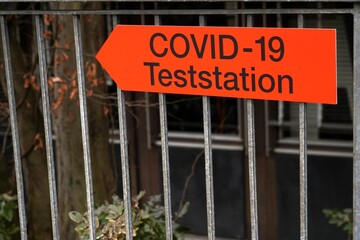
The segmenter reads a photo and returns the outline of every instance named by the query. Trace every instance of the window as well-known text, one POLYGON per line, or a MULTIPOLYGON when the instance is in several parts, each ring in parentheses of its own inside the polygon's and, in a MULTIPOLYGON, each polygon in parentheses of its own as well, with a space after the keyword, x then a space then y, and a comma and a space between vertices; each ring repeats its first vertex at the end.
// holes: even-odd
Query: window
MULTIPOLYGON (((352 26, 352 20, 347 16, 341 15, 331 16, 322 16, 321 19, 311 16, 306 16, 305 21, 305 27, 315 27, 319 25, 328 28, 336 28, 337 32, 337 67, 338 97, 338 105, 307 104, 308 142, 321 140, 352 141, 352 97, 353 88, 352 65, 352 28, 348 29, 348 25, 352 26)), ((280 127, 280 138, 285 139, 298 138, 298 103, 278 102, 278 112, 277 123, 280 127)), ((290 23, 295 20, 290 19, 288 22, 290 23)), ((321 88, 318 93, 321 94, 321 88)))

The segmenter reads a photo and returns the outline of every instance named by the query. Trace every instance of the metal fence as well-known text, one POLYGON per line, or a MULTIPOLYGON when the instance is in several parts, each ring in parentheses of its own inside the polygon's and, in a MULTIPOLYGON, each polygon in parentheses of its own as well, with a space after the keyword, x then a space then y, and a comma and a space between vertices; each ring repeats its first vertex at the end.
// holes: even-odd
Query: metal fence
MULTIPOLYGON (((253 16, 271 14, 276 15, 280 18, 284 14, 297 15, 297 24, 299 28, 304 27, 304 16, 312 14, 326 15, 347 14, 353 15, 354 50, 353 55, 353 87, 353 131, 354 135, 353 146, 353 176, 354 240, 360 240, 360 124, 360 6, 357 2, 348 8, 322 8, 320 1, 318 7, 302 7, 302 2, 292 7, 290 2, 284 9, 279 1, 274 8, 266 8, 261 9, 251 8, 217 9, 117 9, 77 10, 48 10, 45 5, 37 10, 0 10, 0 20, 1 34, 4 53, 6 78, 11 124, 13 148, 14 153, 21 236, 22 240, 28 239, 27 232, 27 218, 25 208, 25 199, 18 128, 16 104, 13 81, 13 69, 11 62, 7 21, 7 16, 20 15, 30 15, 34 16, 37 43, 41 88, 41 94, 45 133, 51 208, 53 235, 53 239, 60 239, 59 230, 57 197, 54 156, 53 137, 51 125, 50 107, 47 81, 45 44, 43 34, 43 15, 73 15, 73 24, 79 92, 81 123, 81 129, 83 144, 86 181, 86 189, 90 228, 90 239, 95 239, 94 206, 90 149, 88 130, 88 123, 84 68, 80 19, 80 15, 101 15, 112 16, 112 23, 116 24, 120 15, 144 15, 153 17, 155 25, 160 25, 162 16, 167 15, 194 15, 198 16, 200 26, 207 25, 203 16, 214 15, 235 15, 239 17, 245 17, 248 27, 253 26, 253 16)), ((254 109, 254 102, 249 98, 246 102, 246 143, 248 154, 250 203, 251 240, 259 239, 257 203, 255 138, 254 109)), ((208 239, 215 239, 215 219, 212 159, 212 140, 209 97, 203 97, 203 116, 206 183, 206 195, 208 239)), ((300 198, 300 240, 308 239, 307 164, 307 104, 299 102, 299 108, 300 198)), ((126 114, 124 93, 119 89, 117 90, 118 102, 122 175, 126 220, 126 235, 128 240, 132 239, 131 205, 126 114)), ((164 200, 166 215, 166 239, 172 239, 172 221, 170 180, 166 99, 164 94, 159 94, 160 127, 164 200)), ((315 3, 315 1, 307 1, 307 3, 315 3)), ((155 3, 160 1, 145 1, 155 3)), ((42 1, 28 1, 37 2, 46 3, 42 1)))

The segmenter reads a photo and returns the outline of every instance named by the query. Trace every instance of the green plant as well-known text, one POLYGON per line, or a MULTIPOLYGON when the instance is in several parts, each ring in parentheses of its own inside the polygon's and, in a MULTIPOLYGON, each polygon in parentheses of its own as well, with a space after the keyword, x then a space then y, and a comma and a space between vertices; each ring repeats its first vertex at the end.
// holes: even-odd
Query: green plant
POLYGON ((348 239, 350 240, 352 239, 353 231, 353 212, 351 208, 347 208, 342 210, 336 209, 324 209, 323 212, 326 217, 327 217, 330 224, 334 224, 338 227, 340 228, 348 234, 348 239))
MULTIPOLYGON (((143 191, 132 199, 132 213, 133 235, 133 239, 144 240, 165 240, 165 211, 163 206, 159 204, 162 198, 158 195, 149 197, 149 200, 144 204, 140 206, 140 201, 145 194, 143 191)), ((126 239, 125 225, 124 202, 116 196, 113 196, 112 203, 107 202, 95 208, 96 234, 96 239, 105 240, 121 240, 126 239)), ((89 239, 89 223, 87 219, 87 211, 83 214, 76 211, 70 211, 69 216, 77 225, 75 229, 81 240, 89 239)), ((173 224, 173 229, 174 239, 179 239, 185 229, 174 221, 173 224)), ((176 214, 175 219, 182 217, 187 211, 189 205, 188 203, 176 214)))
POLYGON ((16 196, 12 196, 8 193, 4 193, 0 195, 0 240, 11 240, 13 235, 14 235, 19 231, 19 227, 18 226, 15 222, 14 214, 17 208, 17 205, 16 196))

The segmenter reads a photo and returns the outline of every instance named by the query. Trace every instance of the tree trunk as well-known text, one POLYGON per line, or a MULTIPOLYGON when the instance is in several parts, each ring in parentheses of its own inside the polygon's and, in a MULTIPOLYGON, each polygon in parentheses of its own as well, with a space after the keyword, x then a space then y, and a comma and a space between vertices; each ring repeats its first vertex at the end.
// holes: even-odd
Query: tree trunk
MULTIPOLYGON (((28 71, 25 60, 25 55, 21 47, 21 43, 17 41, 16 34, 19 22, 14 17, 9 23, 9 32, 11 56, 13 71, 13 80, 17 104, 19 105, 17 113, 19 129, 21 153, 23 157, 22 162, 25 182, 29 236, 30 239, 51 239, 51 225, 49 191, 47 181, 47 170, 45 148, 35 148, 34 142, 37 135, 40 134, 41 138, 44 138, 43 122, 42 115, 38 107, 39 101, 38 96, 39 92, 32 88, 25 88, 24 85, 23 75, 28 71)), ((5 77, 3 71, 1 75, 2 86, 4 87, 5 77)), ((0 56, 3 57, 3 51, 0 56)))
MULTIPOLYGON (((52 103, 53 111, 53 125, 56 138, 57 183, 61 239, 76 239, 74 225, 69 221, 68 212, 73 210, 86 211, 84 164, 80 123, 79 106, 77 92, 77 79, 74 49, 73 24, 71 16, 58 16, 54 25, 57 46, 55 56, 54 76, 59 77, 65 81, 56 84, 53 90, 54 98, 52 103)), ((13 17, 9 25, 10 42, 14 79, 13 78, 17 102, 22 103, 18 110, 18 119, 21 149, 23 160, 24 177, 26 193, 29 238, 33 240, 52 239, 51 223, 46 156, 44 147, 35 148, 34 141, 38 134, 44 139, 43 121, 39 106, 39 91, 30 87, 24 88, 24 74, 34 69, 29 60, 35 56, 31 41, 23 39, 16 41, 17 26, 22 22, 13 17)), ((104 41, 104 20, 102 16, 90 17, 83 16, 82 21, 83 43, 86 78, 86 85, 89 95, 87 99, 87 104, 93 180, 94 197, 96 202, 101 202, 109 198, 116 190, 116 185, 114 169, 110 161, 108 141, 108 121, 104 104, 94 97, 106 94, 106 85, 99 66, 94 57, 104 41)), ((60 9, 70 4, 58 3, 51 3, 52 9, 60 9)), ((4 71, 0 75, 3 89, 5 85, 4 71)), ((75 7, 82 8, 84 4, 71 4, 75 7)), ((98 7, 96 3, 90 3, 88 7, 98 7)), ((27 34, 31 39, 32 27, 27 34)), ((31 21, 31 17, 26 20, 31 21)))
MULTIPOLYGON (((59 211, 61 226, 61 231, 63 239, 75 239, 75 235, 74 226, 69 219, 68 214, 71 210, 86 211, 86 200, 84 166, 84 158, 83 153, 80 123, 80 112, 77 91, 76 59, 74 53, 74 47, 73 24, 71 16, 57 16, 57 28, 56 39, 61 47, 55 54, 55 63, 63 56, 67 55, 68 59, 55 67, 55 76, 64 80, 67 87, 66 91, 61 83, 55 90, 55 99, 60 98, 59 92, 63 91, 64 96, 58 109, 55 110, 54 128, 56 137, 56 151, 58 184, 59 198, 59 211)), ((87 101, 88 119, 92 167, 94 195, 96 203, 110 198, 111 194, 115 193, 116 187, 116 182, 115 182, 109 154, 108 137, 108 121, 104 111, 104 106, 91 96, 88 96, 87 101)), ((101 17, 86 17, 82 18, 83 43, 83 49, 86 54, 84 58, 86 77, 86 86, 89 95, 94 95, 94 93, 101 95, 106 93, 106 86, 97 64, 91 65, 96 62, 94 57, 104 40, 103 36, 104 22, 103 18, 101 17)), ((61 9, 69 5, 61 3, 56 3, 51 6, 55 9, 61 9)), ((73 4, 74 7, 81 8, 84 4, 73 4)), ((97 5, 93 2, 90 6, 97 5)))

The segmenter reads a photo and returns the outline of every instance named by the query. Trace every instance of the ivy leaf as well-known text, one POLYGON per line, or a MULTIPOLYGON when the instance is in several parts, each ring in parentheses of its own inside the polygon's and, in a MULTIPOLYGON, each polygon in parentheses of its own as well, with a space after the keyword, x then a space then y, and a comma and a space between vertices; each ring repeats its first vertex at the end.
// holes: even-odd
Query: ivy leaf
MULTIPOLYGON (((133 198, 131 211, 133 224, 133 239, 150 240, 165 240, 166 230, 164 208, 161 204, 161 195, 149 197, 149 199, 145 204, 141 205, 140 201, 146 192, 141 192, 133 198)), ((105 240, 123 240, 126 238, 125 227, 124 202, 117 196, 113 196, 112 203, 106 201, 102 204, 96 205, 95 209, 96 229, 96 239, 105 240)), ((68 216, 77 224, 75 229, 80 239, 85 240, 89 239, 89 224, 86 217, 89 214, 86 212, 82 214, 76 211, 71 211, 68 216)), ((180 238, 182 232, 175 220, 174 222, 174 238, 175 240, 180 238)), ((182 217, 187 212, 189 204, 187 202, 179 212, 182 217)))
POLYGON ((79 232, 83 232, 86 228, 87 230, 88 225, 86 223, 82 223, 78 225, 75 229, 75 231, 79 232))
POLYGON ((178 212, 176 216, 178 217, 176 218, 180 218, 184 216, 188 211, 190 204, 189 202, 186 202, 181 208, 179 212, 178 212))
POLYGON ((146 192, 144 191, 140 191, 138 195, 133 198, 133 201, 136 202, 140 201, 140 199, 144 196, 146 192))
POLYGON ((5 219, 9 222, 11 222, 13 218, 13 209, 9 206, 5 206, 2 213, 5 219))
POLYGON ((13 235, 20 231, 20 228, 15 225, 14 225, 9 229, 9 233, 8 231, 9 235, 13 235))
POLYGON ((122 215, 121 214, 122 212, 120 207, 112 204, 111 204, 107 207, 109 207, 109 212, 115 215, 116 216, 122 215))
POLYGON ((96 239, 102 239, 100 238, 104 236, 104 235, 101 231, 97 231, 96 234, 96 239))
POLYGON ((79 212, 75 211, 71 211, 70 213, 69 211, 69 215, 70 219, 77 223, 79 223, 85 221, 85 219, 79 212))

